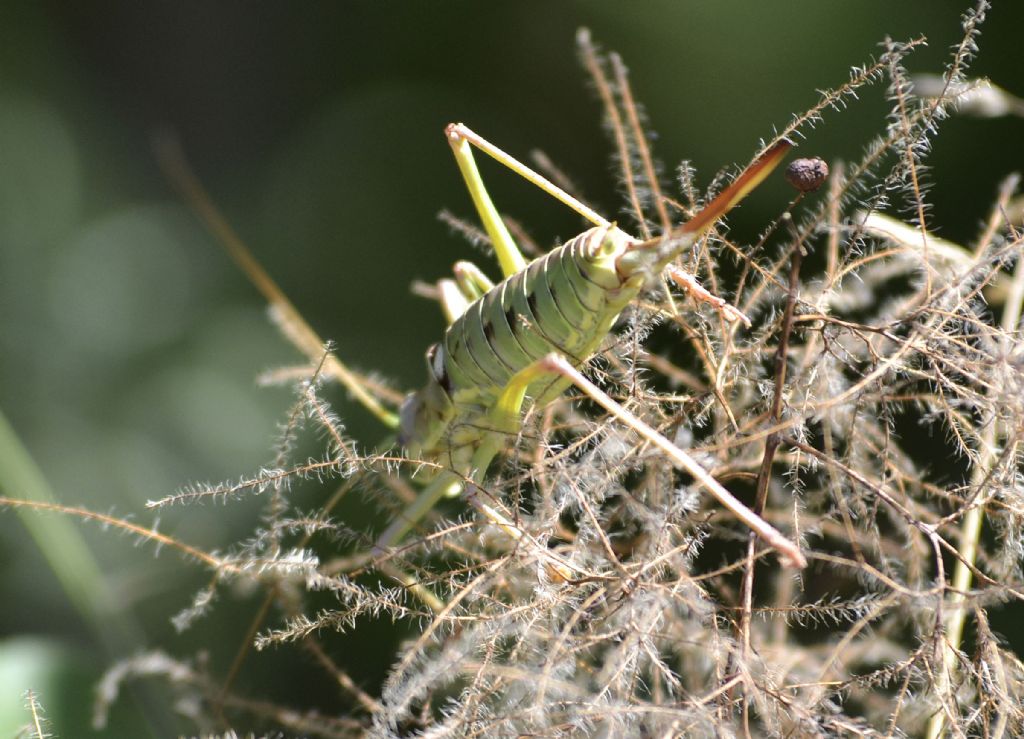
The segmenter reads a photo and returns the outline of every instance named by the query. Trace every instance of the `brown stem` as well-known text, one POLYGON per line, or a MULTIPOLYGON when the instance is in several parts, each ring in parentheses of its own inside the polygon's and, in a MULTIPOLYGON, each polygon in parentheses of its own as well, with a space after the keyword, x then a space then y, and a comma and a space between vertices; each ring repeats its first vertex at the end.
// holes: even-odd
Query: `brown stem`
MULTIPOLYGON (((803 255, 802 239, 795 244, 791 257, 788 286, 788 293, 780 333, 779 344, 774 359, 774 391, 768 419, 770 426, 777 426, 781 418, 790 337, 793 326, 800 271, 803 255)), ((750 654, 750 628, 752 616, 752 595, 755 577, 756 537, 749 536, 744 574, 741 586, 741 612, 739 628, 742 646, 741 664, 745 664, 750 654)), ((758 475, 753 511, 760 516, 765 508, 773 461, 781 439, 780 433, 776 432, 766 437, 764 451, 758 475)), ((745 722, 747 717, 748 703, 744 701, 743 710, 745 722)), ((798 196, 791 205, 795 205, 802 197, 798 196)))

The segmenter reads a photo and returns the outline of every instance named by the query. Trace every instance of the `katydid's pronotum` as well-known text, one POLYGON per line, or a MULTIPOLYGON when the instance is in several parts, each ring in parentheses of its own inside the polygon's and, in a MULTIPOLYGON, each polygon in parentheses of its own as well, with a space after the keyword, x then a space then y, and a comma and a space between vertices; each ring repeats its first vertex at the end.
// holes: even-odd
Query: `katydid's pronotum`
MULTIPOLYGON (((516 526, 493 507, 482 504, 477 495, 495 458, 518 434, 524 409, 548 404, 573 385, 662 452, 768 544, 787 566, 804 567, 807 562, 799 548, 760 516, 739 501, 689 455, 586 379, 579 370, 604 342, 621 313, 651 281, 666 276, 696 300, 711 304, 728 321, 750 323, 737 309, 704 289, 693 276, 674 264, 678 256, 698 242, 715 223, 773 170, 791 146, 785 139, 773 143, 723 191, 681 227, 671 228, 637 120, 631 121, 662 224, 662 236, 633 238, 558 186, 460 124, 448 125, 445 134, 498 259, 504 280, 494 285, 479 269, 465 261, 455 265, 455 278, 438 282, 438 295, 448 322, 444 337, 427 351, 428 378, 425 387, 408 395, 397 415, 384 408, 356 375, 330 354, 325 368, 384 424, 396 429, 406 457, 427 462, 427 483, 414 502, 379 535, 370 556, 383 555, 402 540, 443 497, 461 493, 493 523, 518 540, 516 526), (473 157, 473 148, 479 149, 577 212, 594 226, 530 263, 525 259, 487 193, 473 157)), ((171 158, 169 173, 275 309, 291 340, 310 358, 322 356, 324 344, 234 234, 180 158, 171 158)), ((620 133, 626 126, 617 117, 608 82, 585 35, 580 34, 584 57, 620 133)), ((572 566, 549 558, 547 570, 557 579, 572 580, 572 566)), ((610 57, 629 112, 633 104, 620 62, 610 57)))

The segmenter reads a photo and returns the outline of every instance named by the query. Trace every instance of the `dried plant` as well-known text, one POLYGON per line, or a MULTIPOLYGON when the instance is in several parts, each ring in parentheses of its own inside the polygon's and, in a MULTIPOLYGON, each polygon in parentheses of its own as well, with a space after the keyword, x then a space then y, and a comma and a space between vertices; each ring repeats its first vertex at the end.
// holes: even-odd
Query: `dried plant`
POLYGON ((29 690, 24 694, 26 709, 31 717, 31 723, 20 729, 16 735, 16 739, 47 739, 53 736, 49 731, 49 722, 45 716, 45 711, 34 691, 29 690))
MULTIPOLYGON (((151 506, 266 496, 265 524, 227 554, 203 553, 167 536, 159 540, 208 566, 215 577, 175 619, 180 630, 195 625, 230 582, 248 582, 265 595, 230 675, 214 677, 201 664, 153 652, 116 666, 102 686, 98 722, 125 678, 162 674, 202 731, 259 723, 310 735, 538 736, 1007 736, 1024 734, 1024 665, 989 628, 988 610, 1024 596, 1020 437, 1024 426, 1024 350, 1019 338, 1024 274, 1016 177, 1007 177, 975 243, 960 246, 928 233, 943 217, 927 207, 928 153, 941 124, 961 101, 978 113, 977 88, 965 75, 988 4, 983 1, 963 16, 964 33, 939 83, 910 80, 903 61, 923 40, 894 41, 780 133, 793 138, 851 102, 865 85, 886 85, 891 115, 857 162, 836 163, 820 191, 804 187, 754 244, 738 244, 721 225, 689 258, 686 266, 755 321, 749 332, 707 310, 671 305, 664 290, 653 289, 591 365, 589 374, 644 421, 668 435, 769 521, 798 540, 811 565, 801 572, 783 569, 760 543, 638 435, 571 396, 528 415, 486 487, 429 515, 414 535, 387 552, 374 552, 375 533, 346 525, 335 512, 341 500, 357 494, 392 518, 408 503, 419 464, 392 451, 367 452, 352 441, 320 391, 336 371, 326 350, 319 366, 274 372, 271 381, 300 381, 271 464, 244 480, 188 488, 151 506), (237 694, 233 684, 249 650, 292 647, 303 648, 352 707, 346 717, 317 715, 237 694), (378 618, 405 622, 413 634, 398 648, 380 694, 364 692, 322 638, 378 618), (952 439, 969 473, 956 484, 929 479, 927 452, 896 431, 911 424, 914 433, 952 439), (314 512, 299 511, 289 498, 292 484, 311 478, 324 483, 323 503, 314 512), (299 439, 311 433, 327 443, 319 459, 301 458, 299 439), (565 563, 574 576, 557 577, 551 562, 565 563)), ((688 166, 677 169, 680 200, 661 194, 662 170, 648 154, 643 112, 631 96, 621 61, 584 45, 582 54, 598 85, 639 232, 656 234, 664 221, 683 221, 704 199, 688 166)), ((275 316, 307 355, 322 346, 285 301, 275 316)), ((384 406, 396 402, 381 383, 363 382, 384 406)), ((1012 112, 1019 103, 1006 96, 996 112, 1012 112)), ((455 224, 474 239, 485 240, 473 227, 455 224)))

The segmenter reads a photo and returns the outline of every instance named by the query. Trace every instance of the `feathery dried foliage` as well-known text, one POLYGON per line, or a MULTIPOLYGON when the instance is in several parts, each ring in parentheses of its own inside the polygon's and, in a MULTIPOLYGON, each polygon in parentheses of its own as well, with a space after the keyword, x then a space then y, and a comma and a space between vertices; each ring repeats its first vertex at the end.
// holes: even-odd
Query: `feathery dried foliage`
MULTIPOLYGON (((818 192, 800 193, 755 244, 738 244, 719 226, 685 265, 755 321, 748 332, 708 311, 675 311, 659 289, 637 306, 589 369, 607 391, 696 457, 712 474, 801 544, 811 566, 800 572, 782 569, 757 540, 629 429, 571 398, 530 413, 489 484, 463 505, 445 505, 393 551, 373 553, 374 532, 350 528, 335 515, 340 499, 359 494, 392 517, 411 499, 418 461, 358 450, 319 391, 330 364, 305 372, 271 464, 245 480, 191 487, 152 506, 267 495, 265 525, 226 556, 188 551, 216 571, 216 581, 174 620, 180 629, 194 624, 228 581, 249 581, 266 594, 253 628, 255 649, 301 646, 352 704, 347 718, 302 713, 234 693, 235 672, 215 679, 200 666, 152 653, 116 667, 103 686, 101 713, 128 676, 162 674, 179 694, 179 706, 207 731, 257 720, 316 736, 380 735, 795 736, 1007 735, 1024 733, 1024 665, 989 629, 987 611, 1024 594, 1020 434, 1024 428, 1024 351, 1019 336, 1024 283, 1020 218, 1008 209, 1018 180, 1009 177, 974 243, 957 245, 927 233, 943 216, 927 209, 927 155, 942 122, 973 89, 966 76, 987 2, 964 15, 964 33, 938 86, 932 79, 917 92, 902 63, 923 41, 894 42, 781 132, 792 137, 855 100, 864 85, 887 85, 891 115, 857 161, 832 164, 832 176, 818 192), (321 641, 326 632, 353 630, 373 618, 404 620, 416 634, 398 649, 379 695, 363 691, 321 641), (929 451, 917 436, 952 440, 969 474, 955 483, 929 478, 929 451), (298 511, 288 498, 294 480, 322 480, 325 500, 317 511, 298 511), (296 439, 311 432, 326 440, 325 452, 317 459, 296 458, 296 439), (575 574, 568 583, 552 576, 552 561, 575 574), (309 605, 314 592, 333 596, 330 608, 309 605), (655 352, 646 339, 658 323, 661 343, 655 352), (964 620, 974 623, 971 640, 963 640, 964 620)), ((678 169, 680 201, 663 195, 624 68, 615 55, 602 58, 584 41, 583 54, 604 99, 630 204, 644 236, 683 219, 704 199, 688 166, 678 169)), ((378 383, 364 383, 388 402, 378 383)))
POLYGON ((25 692, 25 706, 31 717, 31 723, 21 728, 15 735, 15 739, 48 739, 54 735, 48 731, 50 726, 38 697, 34 691, 30 690, 25 692))

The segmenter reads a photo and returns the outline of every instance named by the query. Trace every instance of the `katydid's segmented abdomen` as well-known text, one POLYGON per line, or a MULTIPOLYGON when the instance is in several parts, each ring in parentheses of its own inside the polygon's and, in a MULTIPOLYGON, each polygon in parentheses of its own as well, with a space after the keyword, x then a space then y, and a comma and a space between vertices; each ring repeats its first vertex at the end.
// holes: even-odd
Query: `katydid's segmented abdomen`
MULTIPOLYGON (((427 386, 407 397, 402 412, 400 442, 413 455, 427 460, 448 452, 447 462, 458 466, 459 448, 469 448, 487 431, 484 417, 513 375, 553 351, 580 365, 598 349, 621 312, 637 295, 644 280, 638 276, 620 276, 615 262, 636 240, 613 226, 592 228, 536 260, 498 284, 473 303, 448 328, 442 341, 429 349, 427 386)), ((536 402, 549 403, 565 389, 564 381, 545 379, 530 388, 529 394, 536 402)))

